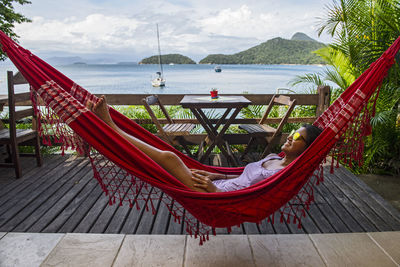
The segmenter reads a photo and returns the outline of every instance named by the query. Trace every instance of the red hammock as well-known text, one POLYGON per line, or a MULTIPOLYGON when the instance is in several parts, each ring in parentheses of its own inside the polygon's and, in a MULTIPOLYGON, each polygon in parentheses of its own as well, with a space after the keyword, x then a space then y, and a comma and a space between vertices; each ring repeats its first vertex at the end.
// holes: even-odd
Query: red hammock
MULTIPOLYGON (((343 141, 334 150, 333 155, 350 163, 355 160, 360 162, 363 150, 362 137, 370 133, 369 120, 374 111, 374 106, 380 85, 394 61, 394 57, 400 47, 400 38, 375 62, 318 118, 314 124, 325 130, 304 153, 283 170, 267 179, 245 189, 230 192, 214 193, 201 193, 192 191, 158 165, 152 160, 126 140, 120 137, 107 125, 85 107, 87 101, 96 101, 97 98, 45 62, 17 44, 0 31, 0 41, 4 51, 31 85, 31 92, 41 98, 48 108, 48 112, 42 114, 42 119, 53 125, 49 130, 45 124, 41 125, 42 137, 48 136, 45 131, 51 131, 56 141, 63 142, 65 147, 71 147, 82 151, 87 143, 92 147, 91 160, 95 176, 105 193, 109 196, 110 204, 129 202, 130 206, 135 206, 139 209, 139 200, 147 199, 146 208, 151 207, 155 211, 153 203, 161 197, 163 192, 167 194, 162 199, 174 217, 179 221, 183 218, 188 233, 201 237, 201 243, 207 238, 210 231, 214 231, 215 227, 230 227, 245 222, 259 222, 280 209, 281 219, 300 224, 305 211, 313 200, 313 184, 318 184, 323 176, 321 164, 339 139, 343 141), (184 209, 195 217, 190 217, 184 209)), ((113 109, 110 109, 111 116, 117 125, 126 132, 160 149, 172 151, 178 155, 188 167, 227 174, 240 174, 244 168, 227 168, 206 166, 188 157, 113 109)))

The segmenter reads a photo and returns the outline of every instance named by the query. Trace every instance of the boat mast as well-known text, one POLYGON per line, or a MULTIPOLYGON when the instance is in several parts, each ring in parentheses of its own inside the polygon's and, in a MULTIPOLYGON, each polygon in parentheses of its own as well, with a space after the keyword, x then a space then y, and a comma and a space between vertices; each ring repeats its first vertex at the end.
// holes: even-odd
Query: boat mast
POLYGON ((159 64, 161 75, 162 77, 163 75, 163 70, 161 56, 160 44, 159 37, 159 32, 158 23, 156 24, 157 28, 157 36, 158 44, 159 60, 159 64))

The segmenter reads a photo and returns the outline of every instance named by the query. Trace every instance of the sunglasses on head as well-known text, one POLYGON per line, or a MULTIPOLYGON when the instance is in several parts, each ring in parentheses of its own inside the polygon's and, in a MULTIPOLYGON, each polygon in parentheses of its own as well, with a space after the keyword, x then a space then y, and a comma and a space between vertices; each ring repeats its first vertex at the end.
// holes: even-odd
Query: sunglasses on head
POLYGON ((302 139, 305 143, 306 142, 305 138, 298 132, 296 130, 292 130, 289 135, 289 137, 292 136, 292 139, 295 141, 300 140, 298 139, 302 139))

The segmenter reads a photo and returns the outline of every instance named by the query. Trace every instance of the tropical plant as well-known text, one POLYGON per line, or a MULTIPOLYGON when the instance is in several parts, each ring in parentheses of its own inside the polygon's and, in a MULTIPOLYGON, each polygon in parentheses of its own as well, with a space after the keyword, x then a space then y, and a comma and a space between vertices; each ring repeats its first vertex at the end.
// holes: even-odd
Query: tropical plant
MULTIPOLYGON (((32 3, 31 2, 26 0, 0 0, 0 30, 2 31, 15 40, 19 37, 18 36, 14 31, 14 28, 15 24, 19 24, 25 22, 31 22, 31 20, 19 13, 15 12, 13 4, 13 2, 15 2, 21 5, 28 4, 32 3)), ((3 60, 7 57, 0 51, 0 60, 3 60)))
MULTIPOLYGON (((400 2, 396 0, 340 0, 326 6, 327 12, 325 16, 319 19, 319 34, 325 32, 333 36, 333 41, 329 46, 316 52, 330 65, 331 69, 318 74, 309 74, 302 77, 298 77, 292 82, 296 84, 303 82, 318 84, 330 82, 336 86, 335 92, 339 93, 346 88, 374 61, 379 57, 400 34, 400 2)), ((393 172, 400 172, 399 160, 400 156, 399 142, 400 138, 400 129, 397 123, 400 116, 400 94, 399 90, 400 78, 399 65, 394 65, 391 69, 381 88, 376 105, 376 115, 371 121, 373 128, 373 134, 366 139, 365 163, 360 171, 371 171, 381 170, 393 172)))

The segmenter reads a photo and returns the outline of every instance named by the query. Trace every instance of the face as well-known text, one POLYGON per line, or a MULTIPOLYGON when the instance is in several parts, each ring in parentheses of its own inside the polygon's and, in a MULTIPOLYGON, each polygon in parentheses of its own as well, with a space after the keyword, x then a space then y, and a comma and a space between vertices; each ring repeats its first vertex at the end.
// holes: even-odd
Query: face
POLYGON ((307 136, 306 129, 302 127, 299 129, 293 134, 288 137, 286 142, 283 144, 281 148, 284 153, 288 156, 292 156, 296 157, 303 153, 307 147, 305 140, 307 136))

